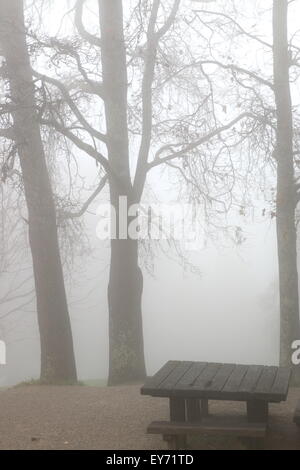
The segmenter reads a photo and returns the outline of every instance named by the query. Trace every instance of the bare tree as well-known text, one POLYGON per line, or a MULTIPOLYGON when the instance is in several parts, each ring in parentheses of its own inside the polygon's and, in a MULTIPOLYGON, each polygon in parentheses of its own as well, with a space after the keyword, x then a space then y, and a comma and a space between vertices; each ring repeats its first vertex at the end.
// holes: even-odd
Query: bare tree
POLYGON ((288 0, 274 0, 273 5, 274 69, 274 90, 277 114, 277 133, 276 148, 277 170, 277 231, 280 289, 281 336, 280 351, 280 363, 288 367, 291 363, 291 347, 294 341, 300 338, 299 310, 298 275, 297 264, 297 238, 295 216, 297 201, 295 186, 294 153, 294 132, 292 103, 290 85, 290 58, 288 36, 288 0))
MULTIPOLYGON (((36 83, 40 83, 39 94, 45 98, 39 117, 42 124, 52 128, 70 141, 77 149, 91 157, 105 174, 109 185, 111 203, 119 215, 119 197, 126 196, 129 205, 139 203, 143 195, 148 174, 155 169, 164 167, 181 174, 198 201, 206 201, 208 206, 221 203, 223 195, 231 192, 234 183, 229 176, 232 166, 228 152, 229 146, 224 145, 223 137, 229 134, 232 146, 236 145, 240 138, 235 129, 244 121, 253 121, 252 113, 242 111, 224 122, 215 118, 208 103, 211 89, 199 87, 202 74, 187 40, 183 41, 182 24, 178 25, 180 0, 163 3, 159 0, 136 2, 124 14, 122 1, 99 0, 99 17, 101 38, 87 30, 84 24, 84 0, 77 0, 75 6, 75 23, 79 35, 63 38, 38 37, 38 33, 30 33, 33 40, 43 51, 47 51, 52 66, 63 62, 68 68, 67 76, 57 70, 54 76, 33 70, 36 83), (196 161, 202 177, 201 183, 188 176, 187 168, 196 168, 196 161), (208 154, 208 145, 215 149, 216 156, 210 159, 208 154), (177 53, 175 46, 181 38, 183 47, 177 53), (218 191, 211 195, 210 190, 215 186, 218 180, 218 191), (221 170, 228 172, 228 178, 221 178, 221 170), (93 115, 93 109, 98 109, 98 120, 93 115), (227 153, 229 157, 222 162, 222 156, 227 153), (104 119, 106 123, 106 131, 101 124, 104 119)), ((117 226, 117 239, 111 240, 111 255, 110 276, 108 289, 110 354, 109 383, 114 384, 143 379, 146 373, 144 355, 142 319, 142 301, 143 279, 139 263, 138 241, 130 239, 128 227, 133 218, 127 217, 127 237, 119 233, 117 226)), ((104 187, 102 175, 95 196, 104 187)), ((186 34, 192 34, 187 22, 186 34)))
MULTIPOLYGON (((212 51, 206 59, 198 61, 212 85, 214 81, 209 68, 213 67, 214 73, 224 73, 228 80, 227 86, 235 98, 235 105, 252 113, 255 120, 258 116, 262 126, 255 131, 244 128, 244 134, 248 143, 248 152, 263 172, 271 173, 266 169, 274 169, 277 178, 274 199, 272 195, 270 214, 272 218, 276 217, 279 271, 280 299, 280 364, 286 366, 291 366, 291 345, 300 335, 299 316, 297 253, 296 211, 299 200, 298 191, 299 187, 296 179, 298 139, 298 108, 292 104, 290 82, 298 80, 298 75, 294 73, 291 77, 291 68, 298 67, 297 57, 299 49, 288 38, 288 9, 289 1, 273 1, 273 32, 274 45, 253 28, 252 22, 248 21, 250 29, 239 22, 241 15, 237 2, 231 2, 232 10, 227 3, 225 8, 210 10, 196 8, 194 12, 200 24, 213 32, 209 37, 209 50, 212 51), (235 50, 235 46, 242 41, 250 42, 257 52, 259 65, 264 63, 264 67, 245 65, 246 59, 235 50), (218 53, 214 43, 221 38, 226 39, 227 48, 218 53), (213 38, 218 35, 218 39, 213 38)), ((268 189, 270 177, 262 185, 263 189, 268 189)), ((222 104, 225 111, 230 107, 230 103, 222 104)), ((295 381, 298 380, 295 368, 295 381)), ((199 33, 203 37, 203 32, 199 33)))
POLYGON ((41 345, 41 380, 48 382, 59 381, 76 382, 76 371, 71 330, 58 241, 55 207, 38 120, 34 86, 26 40, 23 8, 23 2, 18 0, 0 0, 0 16, 1 20, 0 31, 1 44, 5 58, 4 73, 10 87, 10 95, 7 105, 3 107, 3 111, 10 113, 12 120, 12 124, 5 136, 13 139, 19 156, 28 214, 29 241, 32 255, 41 345))

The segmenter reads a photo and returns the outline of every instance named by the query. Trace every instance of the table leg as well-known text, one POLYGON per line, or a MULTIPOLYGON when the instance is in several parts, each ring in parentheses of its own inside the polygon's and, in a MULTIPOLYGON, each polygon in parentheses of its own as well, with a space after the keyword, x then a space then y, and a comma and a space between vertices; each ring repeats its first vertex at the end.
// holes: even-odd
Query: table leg
POLYGON ((178 447, 178 443, 176 437, 177 436, 171 435, 163 435, 163 440, 167 443, 168 449, 173 450, 179 450, 178 447))
POLYGON ((185 400, 180 398, 170 398, 170 420, 179 422, 183 421, 184 423, 186 414, 185 413, 185 400))
MULTIPOLYGON (((170 404, 170 420, 173 421, 182 422, 186 421, 186 417, 185 400, 180 398, 170 398, 169 402, 170 404)), ((186 436, 174 436, 170 443, 172 446, 174 441, 175 450, 186 449, 187 445, 186 436)))
POLYGON ((199 422, 201 419, 201 412, 200 403, 199 399, 188 399, 187 398, 186 403, 187 421, 192 422, 199 422))
POLYGON ((247 413, 248 421, 251 422, 267 422, 268 420, 268 402, 261 400, 249 400, 251 401, 247 401, 247 413))
POLYGON ((208 399, 201 399, 201 416, 204 417, 208 417, 209 413, 208 399))

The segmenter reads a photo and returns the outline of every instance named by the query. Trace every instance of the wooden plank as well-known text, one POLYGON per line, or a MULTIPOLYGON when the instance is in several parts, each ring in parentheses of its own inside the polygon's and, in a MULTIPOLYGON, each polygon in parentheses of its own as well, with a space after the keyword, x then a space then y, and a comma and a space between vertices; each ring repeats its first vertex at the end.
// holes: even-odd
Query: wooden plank
POLYGON ((176 366, 166 378, 160 383, 159 388, 161 390, 173 390, 175 387, 177 383, 181 378, 189 369, 192 366, 193 362, 189 361, 181 361, 183 362, 179 362, 176 366))
POLYGON ((236 365, 235 368, 225 384, 222 390, 222 391, 228 393, 235 392, 240 389, 239 388, 242 381, 249 367, 250 366, 242 365, 236 365))
POLYGON ((217 399, 247 401, 253 399, 262 399, 269 402, 277 402, 285 400, 288 392, 290 374, 290 370, 284 367, 280 368, 255 365, 249 366, 243 365, 221 364, 186 361, 169 361, 152 377, 148 378, 145 384, 141 389, 141 393, 154 396, 169 397, 174 396, 187 399, 217 399))
POLYGON ((211 418, 197 423, 181 423, 162 421, 153 422, 148 426, 147 431, 150 434, 179 435, 201 434, 222 435, 226 435, 242 437, 255 437, 264 438, 266 435, 267 425, 263 423, 249 423, 244 419, 239 417, 235 420, 234 417, 227 419, 223 418, 215 419, 211 418))
POLYGON ((150 391, 153 389, 158 388, 162 381, 166 379, 170 373, 174 370, 177 365, 179 365, 180 361, 169 361, 153 376, 148 378, 145 383, 141 389, 141 394, 147 394, 150 389, 150 391))
POLYGON ((209 391, 216 392, 221 391, 226 383, 229 377, 233 371, 236 365, 232 364, 223 364, 219 369, 213 379, 211 385, 207 388, 209 391))
POLYGON ((201 399, 200 401, 201 413, 201 417, 204 418, 209 416, 209 406, 208 399, 201 399))
POLYGON ((248 366, 248 369, 239 387, 238 393, 252 393, 255 388, 257 383, 264 368, 265 367, 261 366, 254 365, 252 366, 248 366))
POLYGON ((196 380, 194 385, 190 389, 197 390, 207 390, 207 388, 211 385, 214 378, 216 374, 222 365, 223 364, 210 363, 212 364, 207 364, 207 365, 203 370, 202 372, 196 380))
POLYGON ((271 367, 265 366, 261 374, 254 390, 255 395, 256 394, 265 394, 270 393, 275 380, 278 368, 276 367, 271 367))
POLYGON ((282 400, 285 400, 287 397, 289 386, 291 375, 291 369, 287 367, 279 367, 277 370, 277 374, 274 382, 272 388, 271 393, 273 394, 277 394, 282 397, 282 400))
POLYGON ((177 383, 176 386, 176 390, 179 389, 185 389, 189 387, 194 385, 195 382, 204 369, 207 365, 207 363, 203 362, 196 362, 192 364, 192 365, 183 375, 177 383))
POLYGON ((203 370, 202 372, 196 380, 194 384, 191 388, 193 390, 197 390, 201 391, 206 390, 210 387, 215 376, 220 368, 222 364, 213 363, 209 363, 203 370))

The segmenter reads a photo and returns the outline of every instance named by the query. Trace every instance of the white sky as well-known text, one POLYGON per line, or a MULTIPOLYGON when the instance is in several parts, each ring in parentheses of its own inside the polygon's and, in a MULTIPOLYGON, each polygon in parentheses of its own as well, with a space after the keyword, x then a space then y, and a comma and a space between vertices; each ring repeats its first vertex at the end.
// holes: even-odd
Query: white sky
MULTIPOLYGON (((149 373, 153 372, 165 361, 171 359, 187 359, 235 362, 238 358, 239 362, 275 364, 278 360, 279 315, 278 311, 276 243, 274 222, 265 221, 255 213, 255 218, 246 222, 238 220, 245 230, 247 240, 239 249, 225 242, 225 247, 217 247, 210 243, 200 252, 193 255, 193 262, 201 268, 202 278, 188 273, 184 273, 179 264, 159 256, 156 261, 155 278, 145 275, 144 312, 145 347, 149 373)), ((107 374, 107 312, 106 293, 109 256, 107 246, 95 238, 96 217, 91 215, 86 218, 89 235, 94 251, 92 256, 77 260, 78 269, 75 275, 75 285, 69 287, 70 306, 80 378, 100 378, 107 374)), ((8 380, 13 381, 28 378, 37 373, 36 352, 38 348, 38 338, 34 341, 30 340, 16 343, 11 337, 9 376, 8 380), (21 353, 23 358, 23 368, 17 366, 21 353)), ((255 27, 270 40, 271 29, 270 14, 266 11, 271 4, 270 0, 237 0, 236 4, 242 4, 245 17, 264 9, 264 15, 254 14, 255 27)), ((61 24, 60 18, 65 10, 72 8, 73 2, 69 0, 53 0, 47 18, 47 28, 53 36, 61 24)), ((162 179, 158 173, 153 173, 149 181, 161 199, 170 197, 170 185, 166 179, 162 179)), ((260 58, 260 53, 249 41, 249 50, 241 52, 244 62, 259 64, 263 69, 266 60, 260 58)), ((83 156, 79 169, 91 183, 95 177, 95 164, 83 156)), ((294 3, 290 18, 290 32, 294 33, 298 28, 300 13, 299 1, 294 3)), ((204 4, 193 2, 194 7, 203 8, 204 4)), ((294 100, 298 102, 298 91, 294 89, 294 100)), ((257 212, 261 212, 261 202, 257 202, 257 212)), ((187 6, 193 3, 189 0, 182 0, 187 6)), ((245 18, 245 26, 253 22, 245 18)), ((24 328, 33 328, 31 323, 24 328)), ((88 0, 91 6, 95 0, 88 0)), ((237 215, 232 219, 237 223, 237 215)))

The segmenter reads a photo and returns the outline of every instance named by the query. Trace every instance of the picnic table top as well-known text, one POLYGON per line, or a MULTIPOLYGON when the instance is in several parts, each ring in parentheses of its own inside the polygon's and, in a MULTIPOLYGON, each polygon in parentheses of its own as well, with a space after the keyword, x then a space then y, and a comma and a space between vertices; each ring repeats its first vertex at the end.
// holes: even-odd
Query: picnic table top
POLYGON ((153 377, 149 377, 144 385, 141 389, 141 394, 160 397, 205 398, 219 400, 232 400, 236 401, 263 400, 269 402, 278 402, 285 401, 288 393, 291 369, 286 367, 281 367, 257 365, 246 365, 213 363, 186 361, 168 361, 153 377))

